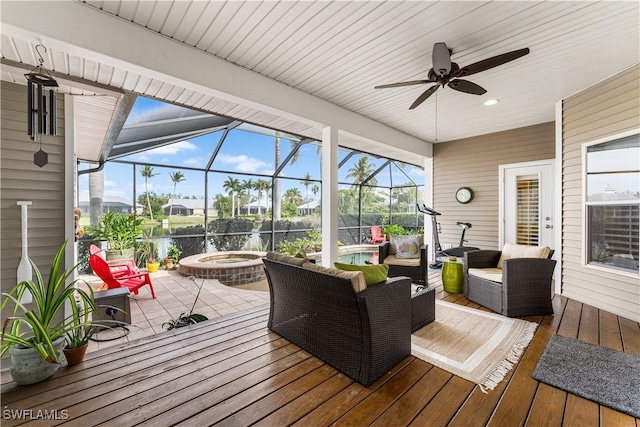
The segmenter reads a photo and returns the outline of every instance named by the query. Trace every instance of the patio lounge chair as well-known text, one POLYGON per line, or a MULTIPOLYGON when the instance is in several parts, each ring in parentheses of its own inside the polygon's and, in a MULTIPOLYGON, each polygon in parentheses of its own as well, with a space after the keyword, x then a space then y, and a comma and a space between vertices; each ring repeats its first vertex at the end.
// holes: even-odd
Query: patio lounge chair
POLYGON ((385 242, 378 246, 379 250, 379 263, 383 263, 389 265, 388 277, 393 277, 406 276, 411 277, 413 283, 427 285, 428 255, 428 245, 424 244, 422 235, 419 236, 420 241, 418 258, 404 258, 397 256, 395 246, 390 242, 385 242))
POLYGON ((556 261, 551 259, 554 252, 547 247, 517 245, 506 243, 502 251, 494 250, 484 250, 465 252, 464 275, 464 295, 468 299, 507 317, 517 317, 533 315, 546 315, 553 314, 552 299, 552 283, 553 273, 556 261))
POLYGON ((140 288, 146 285, 149 285, 152 296, 155 299, 155 292, 150 278, 149 273, 135 273, 128 271, 127 273, 119 272, 114 273, 108 263, 98 255, 90 255, 89 261, 90 265, 93 270, 103 281, 107 285, 108 289, 112 289, 124 287, 128 288, 130 292, 133 292, 136 296, 140 288))
POLYGON ((386 236, 382 231, 380 226, 372 226, 370 230, 371 236, 371 243, 373 244, 377 244, 384 243, 386 240, 386 236))

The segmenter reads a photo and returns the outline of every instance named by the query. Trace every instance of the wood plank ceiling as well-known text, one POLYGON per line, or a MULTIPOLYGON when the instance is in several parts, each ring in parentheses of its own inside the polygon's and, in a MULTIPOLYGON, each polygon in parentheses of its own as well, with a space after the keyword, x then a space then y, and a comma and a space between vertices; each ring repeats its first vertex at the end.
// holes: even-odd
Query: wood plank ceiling
MULTIPOLYGON (((240 66, 429 142, 442 142, 551 121, 555 119, 555 103, 640 61, 639 3, 619 1, 603 2, 505 2, 325 1, 85 1, 84 5, 100 13, 112 14, 135 25, 240 66), (407 108, 429 85, 378 90, 373 87, 380 84, 426 78, 430 67, 433 44, 444 41, 452 51, 452 59, 462 67, 488 57, 528 46, 532 52, 523 58, 467 78, 488 90, 483 96, 470 95, 445 88, 414 110, 407 108), (483 101, 495 97, 501 102, 493 107, 482 106, 483 101)), ((320 138, 320 129, 261 109, 255 106, 213 97, 107 62, 97 62, 74 52, 49 49, 44 64, 53 71, 106 85, 313 138, 320 138)), ((37 64, 34 47, 38 40, 2 32, 2 80, 24 82, 23 71, 6 65, 12 63, 37 64)))

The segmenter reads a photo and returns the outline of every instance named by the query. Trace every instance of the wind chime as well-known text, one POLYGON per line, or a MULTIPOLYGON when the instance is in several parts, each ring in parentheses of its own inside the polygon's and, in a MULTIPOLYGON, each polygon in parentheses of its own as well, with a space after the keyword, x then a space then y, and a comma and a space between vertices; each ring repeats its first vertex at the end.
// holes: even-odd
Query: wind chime
MULTIPOLYGON (((56 117, 56 93, 53 89, 45 90, 45 88, 52 88, 59 87, 57 82, 43 66, 44 60, 39 48, 44 49, 45 54, 47 51, 46 46, 39 44, 34 48, 39 57, 39 65, 29 73, 25 75, 27 82, 27 108, 28 112, 27 125, 27 132, 31 140, 35 141, 37 134, 54 136, 57 134, 56 117)), ((42 167, 48 163, 48 154, 42 150, 42 137, 40 137, 40 150, 34 154, 34 162, 37 166, 42 167)))

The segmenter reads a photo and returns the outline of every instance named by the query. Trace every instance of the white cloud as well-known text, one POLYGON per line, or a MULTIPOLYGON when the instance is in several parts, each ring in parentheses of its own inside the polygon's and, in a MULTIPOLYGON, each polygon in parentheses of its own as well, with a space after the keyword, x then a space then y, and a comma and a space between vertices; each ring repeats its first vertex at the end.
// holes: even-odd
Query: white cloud
POLYGON ((148 154, 153 155, 174 155, 180 152, 185 151, 197 151, 199 148, 188 140, 184 140, 176 143, 164 146, 158 147, 145 152, 148 154))
POLYGON ((205 159, 202 157, 191 157, 193 158, 188 158, 183 161, 183 164, 188 165, 200 165, 204 163, 205 163, 205 159))
POLYGON ((262 168, 269 167, 273 166, 269 164, 260 160, 243 155, 232 156, 230 155, 220 154, 217 158, 217 160, 225 164, 235 164, 235 170, 242 172, 255 172, 262 168))
POLYGON ((110 180, 109 180, 104 180, 104 187, 114 187, 119 185, 114 181, 110 180))

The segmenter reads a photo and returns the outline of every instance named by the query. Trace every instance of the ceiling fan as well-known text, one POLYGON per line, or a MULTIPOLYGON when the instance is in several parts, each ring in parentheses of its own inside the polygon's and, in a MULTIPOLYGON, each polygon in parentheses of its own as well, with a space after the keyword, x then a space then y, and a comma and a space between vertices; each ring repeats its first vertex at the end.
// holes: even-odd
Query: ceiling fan
POLYGON ((433 68, 429 69, 428 79, 402 82, 375 86, 375 89, 380 89, 423 84, 430 83, 436 83, 420 95, 409 108, 410 110, 416 108, 433 94, 440 86, 444 87, 446 85, 455 90, 470 94, 481 95, 487 91, 479 85, 460 78, 490 69, 514 60, 528 54, 530 52, 529 48, 520 49, 485 59, 461 68, 456 63, 451 61, 451 55, 452 51, 445 45, 447 44, 442 42, 434 44, 432 59, 433 68))

